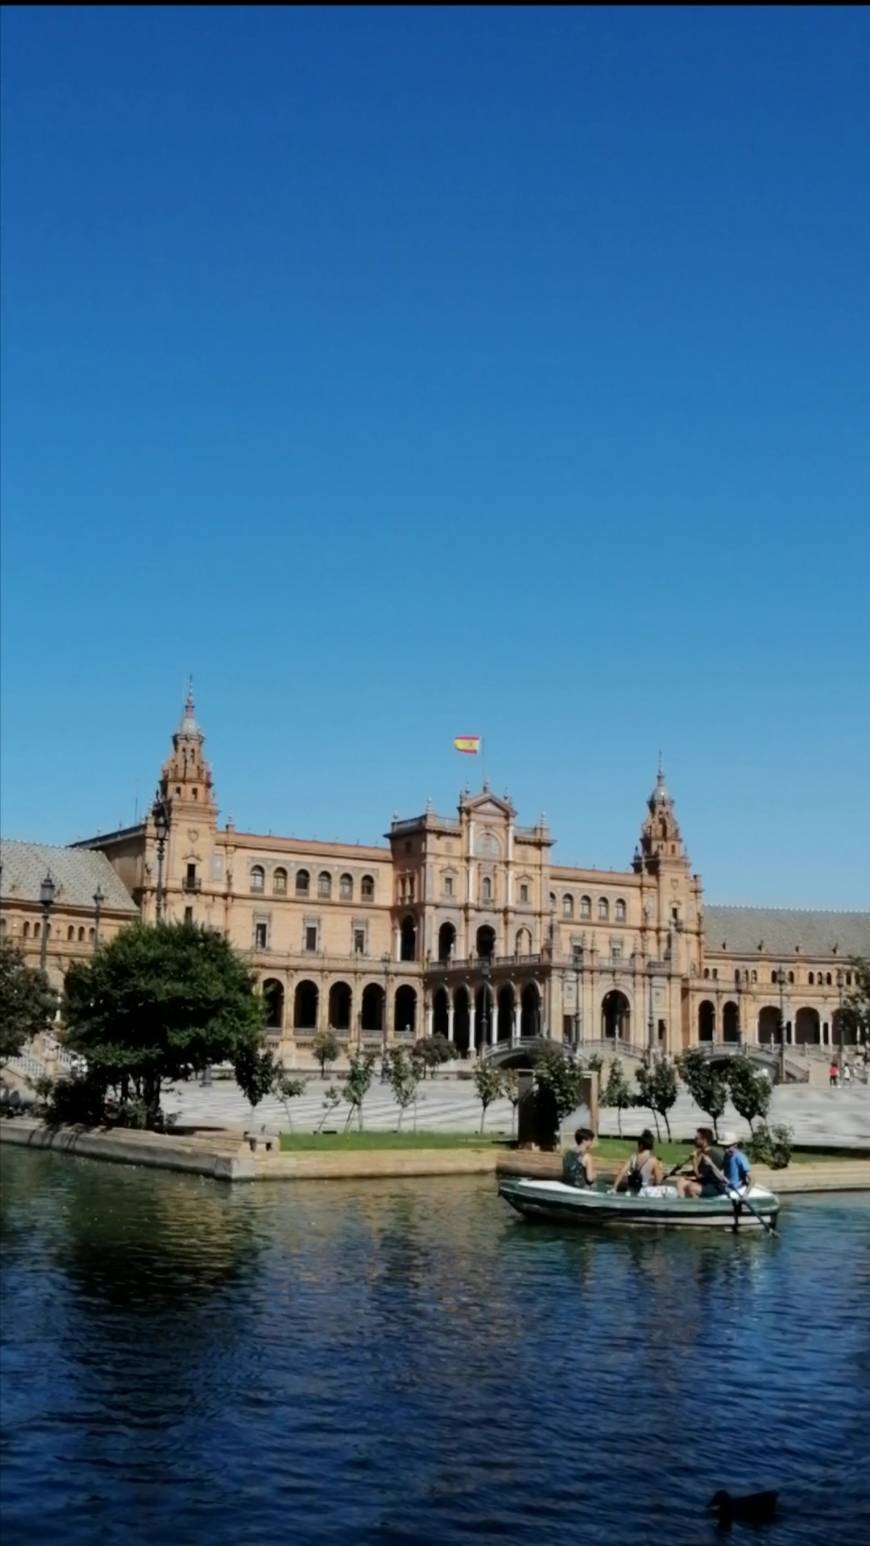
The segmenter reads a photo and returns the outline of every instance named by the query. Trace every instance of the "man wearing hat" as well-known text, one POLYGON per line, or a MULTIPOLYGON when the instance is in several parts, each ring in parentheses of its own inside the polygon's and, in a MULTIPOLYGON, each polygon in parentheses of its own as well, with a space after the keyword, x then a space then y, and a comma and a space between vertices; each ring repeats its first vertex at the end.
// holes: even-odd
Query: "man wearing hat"
POLYGON ((747 1188, 751 1187, 751 1169, 748 1159, 740 1149, 738 1137, 733 1132, 727 1132, 721 1139, 724 1152, 722 1164, 722 1172, 731 1187, 735 1189, 747 1188))

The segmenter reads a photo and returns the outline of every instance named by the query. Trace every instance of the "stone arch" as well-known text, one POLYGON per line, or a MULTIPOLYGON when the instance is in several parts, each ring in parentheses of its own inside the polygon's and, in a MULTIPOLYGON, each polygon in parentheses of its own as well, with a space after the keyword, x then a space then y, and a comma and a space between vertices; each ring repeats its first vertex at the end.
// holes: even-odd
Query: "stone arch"
POLYGON ((819 1013, 815 1008, 807 1007, 798 1008, 795 1018, 794 1040, 797 1045, 821 1045, 821 1025, 819 1013))
POLYGON ((470 1000, 468 990, 465 985, 460 985, 456 990, 454 998, 454 1042, 458 1051, 464 1053, 469 1050, 470 1040, 470 1000))
POLYGON ((440 926, 438 936, 438 959, 441 963, 451 959, 455 952, 456 938, 456 929, 454 923, 446 922, 440 926))
POLYGON ((626 995, 618 989, 611 989, 604 997, 601 1005, 602 1039, 619 1039, 625 1041, 630 1041, 630 1028, 631 1010, 629 1001, 626 995))
POLYGON ((778 1045, 780 1034, 780 1015, 778 1007, 767 1005, 760 1010, 758 1018, 758 1040, 760 1045, 778 1045))
POLYGON ((394 1024, 397 1031, 402 1032, 409 1031, 413 1034, 416 1030, 417 992, 411 985, 403 984, 396 989, 394 1001, 394 1024))
POLYGON ((476 938, 476 950, 479 957, 491 958, 494 954, 496 941, 495 930, 489 925, 483 925, 477 929, 476 938))
POLYGON ((382 1032, 384 1028, 384 1015, 385 993, 384 988, 378 983, 369 982, 363 990, 361 1005, 361 1030, 382 1032))
POLYGON ((267 1029, 282 1029, 284 1020, 284 1003, 285 997, 283 985, 276 979, 266 979, 262 985, 262 994, 265 1012, 265 1024, 267 1029))
POLYGON ((437 988, 433 996, 433 1034, 447 1037, 449 1025, 449 997, 446 987, 437 988))
POLYGON ((504 984, 499 990, 498 994, 499 1026, 498 1039, 499 1043, 512 1040, 515 999, 514 990, 512 984, 504 984))
POLYGON ((315 982, 306 979, 296 985, 294 996, 294 1028, 302 1030, 316 1029, 318 1014, 319 990, 315 982))
POLYGON ((716 1010, 713 1002, 708 999, 701 1002, 698 1007, 698 1042, 714 1042, 716 1032, 716 1010))
POLYGON ((517 956, 532 955, 532 937, 530 929, 526 927, 522 927, 517 930, 515 941, 515 953, 517 956))
POLYGON ((347 1031, 351 1028, 352 1006, 352 993, 350 985, 344 981, 339 981, 332 984, 329 991, 328 1006, 328 1021, 330 1029, 341 1031, 347 1031))
POLYGON ((722 1022, 723 1041, 737 1044, 740 1040, 739 1007, 735 1001, 729 1000, 724 1004, 722 1022))
POLYGON ((520 1000, 520 1035, 524 1038, 530 1038, 539 1037, 542 1033, 541 1018, 541 995, 537 984, 533 982, 525 985, 522 990, 520 1000))
POLYGON ((400 926, 400 961, 412 961, 416 959, 417 941, 417 928, 415 918, 411 915, 406 915, 403 919, 400 926))

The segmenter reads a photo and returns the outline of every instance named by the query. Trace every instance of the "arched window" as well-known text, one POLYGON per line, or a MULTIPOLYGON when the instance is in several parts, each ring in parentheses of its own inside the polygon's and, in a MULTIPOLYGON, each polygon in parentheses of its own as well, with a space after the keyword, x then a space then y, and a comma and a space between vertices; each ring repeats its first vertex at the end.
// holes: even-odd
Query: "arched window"
POLYGON ((832 984, 832 973, 828 972, 825 979, 826 985, 831 986, 832 984))
POLYGON ((340 900, 352 900, 353 894, 353 881, 350 875, 346 873, 340 876, 339 887, 340 900))
POLYGON ((438 936, 438 959, 442 962, 448 961, 452 956, 455 948, 456 932, 454 925, 448 922, 441 925, 438 936))
POLYGON ((527 904, 529 900, 529 887, 527 883, 520 883, 520 895, 519 899, 521 904, 527 904))
POLYGON ((758 979, 757 972, 754 968, 751 972, 751 983, 756 984, 758 979))
POLYGON ((591 900, 589 896, 583 895, 580 900, 580 917, 586 919, 591 918, 591 900))
POLYGON ((609 902, 607 898, 601 897, 598 902, 598 914, 599 920, 606 921, 609 917, 609 902))
POLYGON ((626 920, 626 902, 622 899, 617 899, 615 906, 615 921, 623 924, 626 920))
POLYGON ((92 925, 88 931, 88 937, 89 941, 95 941, 95 929, 92 925))
POLYGON ((277 868, 273 873, 273 893, 277 895, 286 895, 287 891, 287 871, 283 868, 277 868))
POLYGON ((29 937, 30 933, 30 924, 26 920, 23 924, 22 932, 22 936, 25 938, 29 937))
POLYGON ((741 975, 739 968, 736 968, 734 975, 735 984, 739 984, 741 975))
POLYGON ((295 892, 297 896, 306 897, 309 895, 310 885, 310 876, 307 869, 301 869, 297 871, 295 879, 295 892))
POLYGON ((550 906, 551 910, 555 910, 556 905, 557 901, 556 894, 551 892, 549 894, 549 898, 550 906))
POLYGON ((454 894, 454 879, 452 875, 446 875, 443 880, 443 890, 445 897, 452 898, 454 894))
POLYGON ((85 938, 85 930, 83 926, 78 929, 78 941, 83 942, 85 938))
POLYGON ((416 951, 417 937, 416 922, 412 916, 407 916, 402 922, 400 929, 400 960, 405 961, 412 961, 416 959, 416 951))
POLYGON ((262 986, 262 994, 265 1011, 265 1024, 267 1029, 279 1029, 283 1026, 284 1006, 284 990, 282 985, 277 979, 267 979, 262 986))
POLYGON ((251 868, 250 875, 250 888, 252 893, 263 893, 265 885, 265 873, 263 867, 259 865, 256 865, 251 868))
POLYGON ((332 883, 331 876, 328 872, 321 872, 318 877, 318 897, 322 899, 329 899, 331 896, 332 883))
POLYGON ((370 875, 363 875, 361 882, 361 898, 365 901, 370 901, 374 899, 375 889, 375 885, 374 878, 370 875))
POLYGON ((562 908, 563 916, 567 918, 573 917, 574 913, 574 900, 572 894, 567 893, 563 895, 562 904, 562 908))
POLYGON ((70 924, 67 931, 67 941, 74 941, 75 931, 74 927, 70 924))
POLYGON ((489 902, 492 900, 492 880, 488 877, 484 877, 482 883, 482 901, 489 902))
POLYGON ((789 984, 794 984, 795 980, 795 975, 793 971, 788 971, 788 980, 789 984))
POLYGON ((811 970, 808 974, 808 985, 814 985, 815 975, 811 970))
POLYGON ((394 1021, 395 1029, 399 1032, 415 1032, 416 1026, 417 993, 412 986, 402 985, 396 991, 394 1003, 394 1021))
POLYGON ((703 973, 703 977, 708 980, 710 976, 710 972, 709 968, 704 968, 703 973))

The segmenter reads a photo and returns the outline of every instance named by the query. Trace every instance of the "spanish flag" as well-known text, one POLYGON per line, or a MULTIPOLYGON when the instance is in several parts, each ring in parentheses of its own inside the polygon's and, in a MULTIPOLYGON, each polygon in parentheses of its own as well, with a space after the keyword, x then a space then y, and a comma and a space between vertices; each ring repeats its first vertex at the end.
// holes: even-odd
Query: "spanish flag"
POLYGON ((480 752, 481 737, 478 735, 461 736, 454 739, 453 746, 457 751, 468 754, 476 755, 480 752))

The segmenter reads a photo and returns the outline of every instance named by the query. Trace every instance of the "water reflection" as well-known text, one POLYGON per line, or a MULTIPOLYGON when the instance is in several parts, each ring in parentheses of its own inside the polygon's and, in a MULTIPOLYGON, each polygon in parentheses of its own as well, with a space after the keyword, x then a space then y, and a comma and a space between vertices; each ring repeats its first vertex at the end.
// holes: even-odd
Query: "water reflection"
POLYGON ((488 1180, 329 1183, 230 1189, 187 1178, 14 1152, 4 1162, 3 1232, 6 1546, 29 1530, 37 1494, 42 1528, 61 1528, 66 1541, 266 1541, 294 1535, 308 1541, 519 1541, 699 1542, 716 1538, 701 1506, 716 1486, 780 1485, 788 1504, 786 1521, 765 1534, 770 1542, 853 1541, 868 1497, 861 1439, 867 1396, 870 1199, 839 1199, 795 1206, 784 1219, 782 1240, 712 1235, 574 1234, 521 1222, 496 1200, 488 1180), (841 1515, 829 1517, 832 1486, 841 1515))

